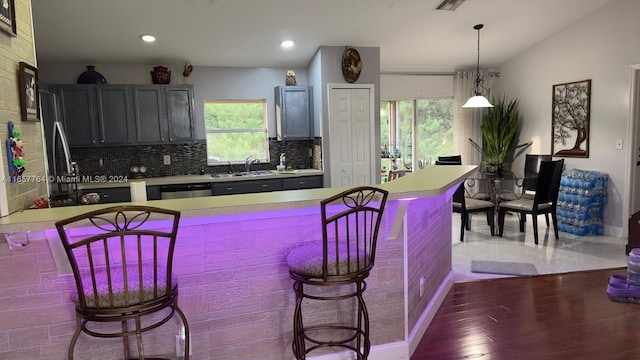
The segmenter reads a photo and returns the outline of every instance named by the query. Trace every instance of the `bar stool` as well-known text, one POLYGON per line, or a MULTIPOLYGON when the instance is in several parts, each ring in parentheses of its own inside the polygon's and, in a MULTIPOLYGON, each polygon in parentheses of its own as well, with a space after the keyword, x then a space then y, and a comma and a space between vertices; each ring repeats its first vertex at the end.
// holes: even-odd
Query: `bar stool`
POLYGON ((374 265, 377 237, 388 192, 374 187, 363 186, 353 188, 321 201, 322 233, 322 242, 301 246, 292 250, 287 257, 290 277, 294 280, 293 289, 296 296, 296 304, 294 313, 292 350, 297 360, 305 359, 307 354, 316 349, 326 347, 341 347, 354 351, 359 359, 367 359, 371 347, 368 311, 362 295, 366 288, 366 279, 374 265), (337 323, 314 324, 305 326, 303 316, 303 300, 332 301, 343 300, 356 297, 357 309, 355 324, 337 323), (326 339, 342 333, 347 334, 337 339, 326 339), (307 287, 316 289, 311 293, 307 292, 307 287))
POLYGON ((124 358, 130 359, 128 336, 136 337, 138 359, 145 360, 142 334, 166 323, 177 313, 184 329, 184 359, 188 360, 190 344, 188 321, 178 305, 178 281, 172 269, 174 250, 180 215, 178 211, 153 207, 132 205, 111 207, 92 211, 56 222, 56 226, 72 269, 75 281, 75 291, 70 295, 76 310, 76 328, 68 349, 68 359, 73 359, 75 346, 81 331, 93 337, 123 338, 124 358), (119 324, 122 328, 101 326, 108 323, 119 324), (127 327, 131 322, 134 326, 133 330, 127 327))

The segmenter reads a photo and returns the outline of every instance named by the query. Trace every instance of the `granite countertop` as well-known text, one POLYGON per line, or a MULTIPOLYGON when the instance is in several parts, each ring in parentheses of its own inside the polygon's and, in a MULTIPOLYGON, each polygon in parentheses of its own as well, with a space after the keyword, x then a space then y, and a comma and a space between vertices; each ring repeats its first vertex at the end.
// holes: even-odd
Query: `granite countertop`
MULTIPOLYGON (((281 191, 261 193, 230 195, 138 202, 132 204, 162 207, 181 211, 186 222, 195 221, 202 217, 221 215, 241 214, 247 212, 256 212, 293 209, 307 207, 317 207, 320 201, 347 189, 350 187, 334 187, 311 189, 281 191)), ((389 200, 394 200, 438 196, 451 189, 477 170, 477 166, 467 165, 457 166, 432 166, 386 183, 375 186, 389 191, 389 200)), ((93 205, 74 206, 44 209, 33 209, 15 213, 0 219, 0 233, 19 232, 52 229, 56 221, 78 215, 89 211, 119 205, 117 204, 97 204, 93 205)), ((302 172, 297 175, 302 176, 302 172)))
POLYGON ((265 174, 254 176, 221 176, 213 176, 212 174, 198 175, 188 175, 144 178, 116 177, 100 176, 88 177, 84 179, 91 181, 78 183, 78 189, 114 188, 115 187, 128 187, 130 182, 139 181, 144 181, 147 186, 181 184, 192 184, 214 182, 245 181, 263 179, 271 179, 322 175, 323 171, 315 169, 301 169, 292 171, 280 172, 274 171, 270 174, 265 174))

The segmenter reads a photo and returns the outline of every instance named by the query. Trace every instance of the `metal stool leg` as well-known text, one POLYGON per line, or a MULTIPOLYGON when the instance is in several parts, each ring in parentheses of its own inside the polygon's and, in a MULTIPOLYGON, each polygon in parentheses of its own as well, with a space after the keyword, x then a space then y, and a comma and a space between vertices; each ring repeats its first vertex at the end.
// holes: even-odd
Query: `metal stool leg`
POLYGON ((82 327, 82 323, 81 319, 78 315, 76 318, 76 329, 72 338, 71 342, 69 346, 68 354, 68 358, 69 360, 73 360, 73 354, 76 343, 81 331, 82 327))
POLYGON ((370 351, 369 322, 369 317, 367 308, 362 295, 363 293, 362 287, 362 283, 358 282, 357 285, 358 313, 358 318, 357 331, 359 332, 358 337, 357 343, 358 353, 358 358, 367 359, 370 351), (362 343, 360 342, 362 337, 362 343))
MULTIPOLYGON (((123 343, 124 353, 125 359, 129 359, 129 347, 128 338, 127 336, 123 336, 123 343)), ((127 325, 126 320, 123 320, 121 323, 122 327, 122 331, 123 333, 127 333, 127 325)))
POLYGON ((305 351, 305 339, 303 322, 302 313, 302 299, 303 301, 302 291, 303 283, 295 281, 293 287, 294 291, 296 295, 296 305, 294 313, 293 324, 293 334, 292 349, 295 356, 297 360, 304 360, 306 356, 305 351))

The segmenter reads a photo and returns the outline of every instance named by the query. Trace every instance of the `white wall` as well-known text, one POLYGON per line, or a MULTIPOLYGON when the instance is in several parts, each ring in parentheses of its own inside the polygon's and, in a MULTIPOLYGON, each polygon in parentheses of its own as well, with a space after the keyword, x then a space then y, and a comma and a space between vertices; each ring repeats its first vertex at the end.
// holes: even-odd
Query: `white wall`
MULTIPOLYGON (((609 174, 608 193, 608 202, 605 207, 604 219, 606 235, 626 236, 627 217, 623 212, 623 206, 630 201, 630 195, 626 192, 628 177, 627 173, 632 165, 632 158, 629 151, 631 138, 628 133, 629 109, 630 65, 640 63, 640 49, 638 45, 640 4, 639 0, 615 0, 606 6, 535 46, 499 68, 501 75, 494 88, 495 94, 506 94, 508 98, 519 98, 523 124, 520 139, 535 139, 529 153, 550 153, 552 140, 551 113, 552 85, 588 79, 592 80, 590 143, 589 158, 565 158, 565 168, 604 171, 609 174), (615 150, 616 139, 624 139, 625 150, 615 150)), ((523 156, 514 163, 514 168, 522 167, 523 156)))
POLYGON ((381 100, 401 100, 433 98, 449 98, 453 97, 453 75, 415 75, 383 74, 381 78, 380 96, 381 100))
POLYGON ((322 100, 324 95, 324 91, 322 85, 322 63, 321 50, 319 49, 309 63, 307 69, 308 73, 309 85, 314 88, 313 95, 314 123, 314 137, 322 137, 322 119, 323 115, 322 100))
MULTIPOLYGON (((323 90, 323 94, 321 107, 314 107, 316 113, 320 111, 325 114, 321 120, 322 125, 323 149, 323 159, 330 159, 330 149, 326 140, 330 138, 327 124, 329 111, 328 106, 329 97, 328 90, 328 84, 348 84, 344 79, 342 72, 342 58, 345 48, 344 46, 321 46, 311 62, 320 66, 321 86, 323 90)), ((374 135, 375 149, 380 149, 380 48, 376 47, 355 47, 361 56, 363 64, 361 73, 359 77, 354 83, 354 85, 363 84, 374 84, 374 111, 372 115, 374 116, 374 135)), ((324 169, 324 178, 325 184, 330 183, 331 176, 330 169, 327 165, 324 169)), ((380 173, 380 162, 376 160, 376 165, 375 174, 380 173)))

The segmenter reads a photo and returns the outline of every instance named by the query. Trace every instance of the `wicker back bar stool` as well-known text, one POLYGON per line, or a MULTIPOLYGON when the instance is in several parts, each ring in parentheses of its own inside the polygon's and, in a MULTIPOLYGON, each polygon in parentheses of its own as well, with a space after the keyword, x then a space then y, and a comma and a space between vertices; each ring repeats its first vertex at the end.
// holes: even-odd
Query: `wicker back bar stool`
POLYGON ((93 337, 113 338, 122 337, 124 345, 124 359, 130 359, 128 336, 135 336, 137 344, 137 358, 145 360, 142 333, 166 323, 177 313, 184 329, 184 359, 189 359, 189 328, 186 317, 178 306, 178 281, 172 270, 173 256, 180 216, 180 212, 148 206, 115 206, 86 213, 55 223, 72 269, 75 281, 75 291, 70 295, 76 310, 76 328, 68 350, 68 358, 73 359, 75 346, 81 331, 93 337))
POLYGON ((387 199, 388 192, 374 187, 360 186, 351 189, 321 201, 322 233, 322 242, 301 246, 294 249, 287 256, 290 277, 295 281, 293 287, 296 297, 296 304, 294 313, 292 350, 297 360, 305 359, 309 352, 324 347, 340 347, 354 351, 358 359, 368 359, 371 344, 368 313, 363 296, 366 286, 365 281, 374 265, 378 233, 387 199), (356 305, 350 304, 349 309, 355 309, 357 313, 348 319, 338 319, 339 322, 305 325, 303 317, 303 301, 333 301, 346 300, 354 297, 356 305))

